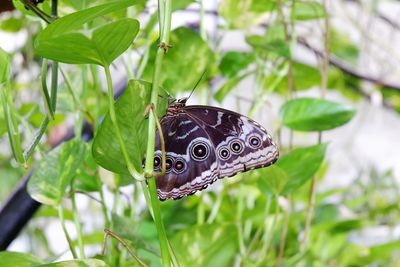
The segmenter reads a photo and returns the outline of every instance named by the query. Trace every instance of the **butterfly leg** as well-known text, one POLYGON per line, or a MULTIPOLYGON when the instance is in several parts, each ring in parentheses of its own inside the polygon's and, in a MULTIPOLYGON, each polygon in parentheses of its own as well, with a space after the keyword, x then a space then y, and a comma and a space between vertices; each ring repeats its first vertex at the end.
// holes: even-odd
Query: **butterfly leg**
POLYGON ((159 172, 145 173, 146 178, 158 176, 164 176, 166 172, 166 158, 165 143, 163 134, 160 122, 157 115, 155 111, 155 107, 153 103, 150 103, 146 108, 144 114, 146 116, 150 110, 155 119, 157 129, 159 134, 161 147, 162 156, 161 159, 161 172, 159 172))

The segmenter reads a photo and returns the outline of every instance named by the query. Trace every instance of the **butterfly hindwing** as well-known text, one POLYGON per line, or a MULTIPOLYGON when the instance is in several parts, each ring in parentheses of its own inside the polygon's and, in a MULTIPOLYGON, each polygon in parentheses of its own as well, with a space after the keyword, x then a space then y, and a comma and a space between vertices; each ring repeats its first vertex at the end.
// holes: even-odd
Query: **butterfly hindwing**
MULTIPOLYGON (((205 188, 219 178, 230 176, 253 169, 268 166, 275 162, 278 157, 278 150, 271 137, 264 128, 254 121, 240 114, 227 110, 209 106, 183 106, 169 108, 170 112, 160 120, 166 147, 167 165, 167 171, 165 175, 156 178, 158 196, 162 200, 169 198, 177 199, 194 193, 205 188)), ((158 133, 156 139, 155 164, 155 170, 160 172, 161 164, 161 151, 158 133)))
POLYGON ((228 176, 232 176, 239 172, 243 172, 253 169, 268 166, 274 163, 278 157, 278 150, 271 137, 264 128, 254 121, 244 116, 234 112, 220 108, 199 106, 189 106, 184 109, 189 115, 197 120, 202 120, 201 126, 208 134, 214 145, 220 167, 219 179, 228 176), (208 118, 203 120, 200 118, 208 118))

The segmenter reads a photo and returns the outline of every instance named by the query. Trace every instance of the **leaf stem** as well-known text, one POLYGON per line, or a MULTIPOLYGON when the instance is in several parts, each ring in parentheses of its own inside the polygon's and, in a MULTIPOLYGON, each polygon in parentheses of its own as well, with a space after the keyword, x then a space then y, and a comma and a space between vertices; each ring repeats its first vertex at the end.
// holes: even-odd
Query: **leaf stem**
POLYGON ((133 177, 137 180, 141 181, 144 179, 142 175, 135 169, 132 163, 126 148, 118 123, 115 111, 114 100, 114 95, 111 76, 110 69, 108 65, 104 65, 105 75, 106 75, 108 92, 109 108, 109 112, 110 118, 114 128, 123 156, 124 157, 127 168, 132 177, 133 177))
POLYGON ((42 89, 41 91, 43 95, 45 104, 45 108, 47 113, 47 117, 52 120, 54 119, 54 113, 52 107, 52 101, 51 101, 48 89, 46 80, 47 76, 47 63, 48 63, 47 59, 43 59, 41 73, 41 79, 42 89))
POLYGON ((147 266, 144 262, 139 259, 130 246, 126 241, 110 230, 108 229, 104 229, 104 238, 102 252, 101 254, 104 255, 106 242, 107 241, 107 237, 110 236, 114 238, 120 242, 128 251, 131 256, 135 259, 140 266, 147 267, 147 266))
MULTIPOLYGON (((55 114, 56 108, 57 95, 58 83, 58 62, 53 62, 51 70, 52 71, 51 82, 51 90, 50 101, 53 115, 55 114)), ((31 156, 42 137, 50 121, 48 117, 46 117, 41 124, 39 130, 30 144, 23 154, 25 161, 27 161, 31 156)), ((21 0, 21 2, 29 7, 34 12, 48 23, 50 23, 55 19, 50 17, 45 13, 39 9, 28 0, 21 0)), ((52 14, 55 18, 57 16, 57 0, 52 0, 52 14)))
POLYGON ((62 229, 66 238, 72 255, 74 259, 78 259, 78 257, 74 247, 73 244, 72 240, 66 228, 65 223, 64 215, 63 210, 62 204, 61 202, 58 206, 58 214, 62 229))
POLYGON ((32 3, 31 1, 27 0, 20 0, 24 5, 25 6, 29 9, 39 17, 49 24, 50 23, 52 22, 57 18, 50 16, 44 12, 32 3))
POLYGON ((85 256, 83 239, 82 238, 82 229, 81 225, 79 221, 78 215, 76 202, 75 195, 75 191, 73 187, 74 180, 71 183, 71 192, 72 210, 75 227, 77 232, 77 238, 80 255, 80 259, 82 259, 86 258, 85 256))

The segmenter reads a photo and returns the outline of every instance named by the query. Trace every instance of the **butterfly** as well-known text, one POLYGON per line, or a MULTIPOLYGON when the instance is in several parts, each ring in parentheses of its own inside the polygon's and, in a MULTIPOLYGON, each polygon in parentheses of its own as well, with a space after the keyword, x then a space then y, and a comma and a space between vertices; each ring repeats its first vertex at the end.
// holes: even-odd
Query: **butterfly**
MULTIPOLYGON (((165 144, 166 158, 166 171, 164 175, 156 177, 157 194, 160 200, 173 199, 178 199, 195 193, 206 188, 218 179, 233 176, 238 173, 269 166, 276 162, 279 156, 279 151, 270 134, 259 124, 246 116, 224 109, 210 106, 192 105, 186 106, 187 97, 169 104, 165 115, 160 121, 165 144)), ((157 131, 156 137, 154 163, 154 171, 162 171, 162 153, 160 137, 157 131)))

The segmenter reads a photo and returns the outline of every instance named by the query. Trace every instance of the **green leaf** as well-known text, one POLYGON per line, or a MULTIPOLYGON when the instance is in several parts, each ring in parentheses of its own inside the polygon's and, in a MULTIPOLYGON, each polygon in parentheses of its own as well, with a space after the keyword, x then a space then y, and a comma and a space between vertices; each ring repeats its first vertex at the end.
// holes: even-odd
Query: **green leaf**
POLYGON ((273 11, 276 7, 275 1, 267 0, 243 0, 239 1, 235 0, 221 0, 218 8, 218 12, 221 16, 228 24, 228 28, 237 29, 244 29, 259 24, 263 21, 264 17, 264 13, 273 11))
POLYGON ((72 260, 60 262, 45 264, 34 266, 37 267, 108 267, 108 265, 104 262, 100 260, 96 259, 84 259, 82 260, 72 260))
POLYGON ((58 205, 62 199, 69 184, 76 174, 77 170, 81 164, 82 156, 84 152, 84 145, 82 141, 78 139, 74 139, 63 143, 59 146, 48 153, 38 164, 35 168, 31 178, 28 183, 28 192, 33 199, 44 204, 51 205, 58 205))
MULTIPOLYGON (((141 2, 133 0, 125 0, 101 5, 76 12, 63 17, 48 25, 38 36, 35 42, 35 49, 36 53, 46 58, 66 63, 75 64, 91 64, 108 65, 118 56, 127 49, 132 42, 138 31, 139 26, 137 21, 132 19, 123 19, 110 23, 95 30, 92 39, 85 35, 83 29, 84 24, 104 15, 135 4, 141 2)), ((85 32, 89 32, 86 28, 85 32)))
POLYGON ((292 18, 296 19, 297 20, 310 20, 324 18, 325 14, 323 6, 319 3, 314 1, 301 1, 303 2, 296 1, 294 6, 292 10, 292 18))
POLYGON ((35 256, 31 254, 25 253, 15 252, 3 251, 1 252, 0 253, 0 258, 1 266, 4 267, 29 267, 36 266, 43 263, 40 259, 35 256))
POLYGON ((47 26, 38 36, 38 42, 48 39, 54 38, 63 35, 67 33, 84 29, 83 25, 97 18, 112 12, 134 5, 141 1, 133 0, 123 0, 121 1, 116 1, 101 5, 93 7, 70 14, 58 19, 54 22, 47 26))
POLYGON ((235 257, 238 252, 238 239, 237 227, 233 224, 219 224, 209 224, 197 225, 183 230, 175 234, 171 240, 172 246, 175 251, 185 251, 185 253, 177 253, 178 262, 183 266, 200 266, 204 267, 227 266, 233 266, 235 257))
POLYGON ((284 125, 291 129, 301 131, 320 131, 329 130, 341 126, 350 121, 355 114, 355 111, 352 107, 342 104, 321 99, 311 98, 297 98, 287 102, 280 108, 280 114, 284 125))
POLYGON ((317 145, 303 148, 295 149, 290 153, 280 158, 276 164, 281 170, 285 172, 287 178, 287 182, 282 190, 281 189, 282 194, 287 194, 293 192, 301 186, 306 182, 313 177, 320 167, 323 161, 326 149, 326 144, 317 145))
POLYGON ((336 31, 332 28, 330 31, 329 45, 331 53, 333 54, 337 57, 344 60, 347 63, 354 67, 356 67, 358 62, 359 54, 359 50, 358 46, 353 43, 347 35, 343 32, 336 31))
MULTIPOLYGON (((139 171, 142 167, 142 162, 146 147, 148 132, 148 122, 143 113, 150 101, 151 87, 151 83, 135 80, 131 80, 124 92, 119 98, 115 104, 117 120, 123 138, 134 167, 139 171)), ((119 143, 115 137, 116 135, 109 114, 107 114, 100 126, 94 139, 92 150, 94 158, 99 165, 106 169, 116 173, 129 175, 124 158, 123 159, 119 143)), ((159 101, 157 113, 160 115, 164 114, 166 109, 167 101, 159 101)))
POLYGON ((10 18, 3 20, 2 21, 0 25, 0 29, 7 32, 16 32, 20 30, 24 27, 24 18, 22 18, 10 17, 10 18))
POLYGON ((235 51, 229 51, 223 56, 219 65, 219 68, 221 72, 225 77, 230 78, 234 77, 235 76, 242 70, 248 66, 254 59, 254 55, 252 54, 235 51))
POLYGON ((268 191, 276 195, 279 195, 282 191, 288 179, 286 172, 276 165, 269 166, 271 167, 261 169, 258 171, 260 175, 258 181, 259 186, 262 191, 268 191))
POLYGON ((10 78, 10 57, 1 47, 0 50, 0 86, 2 83, 6 83, 10 78))
MULTIPOLYGON (((170 43, 173 47, 169 49, 167 54, 165 56, 162 65, 162 71, 160 76, 160 80, 163 88, 172 93, 175 93, 180 91, 191 90, 203 73, 213 63, 213 59, 211 51, 207 44, 199 35, 199 34, 188 28, 180 27, 171 32, 170 43)), ((157 49, 151 49, 149 59, 144 71, 143 76, 145 80, 151 81, 154 69, 154 65, 157 49)), ((157 47, 158 43, 154 42, 151 47, 157 47)))
POLYGON ((288 58, 292 57, 291 56, 291 52, 286 40, 284 29, 283 25, 279 24, 271 24, 266 30, 264 35, 251 35, 246 37, 246 42, 250 44, 254 48, 258 54, 265 55, 272 53, 276 55, 288 58))
POLYGON ((137 20, 126 18, 108 24, 101 27, 97 29, 93 32, 92 39, 95 45, 103 59, 106 64, 109 65, 131 45, 139 30, 139 23, 137 20))
POLYGON ((35 52, 40 55, 46 58, 65 63, 72 64, 95 64, 102 65, 103 61, 99 53, 96 49, 92 40, 83 34, 79 33, 70 33, 43 40, 35 43, 35 52))

